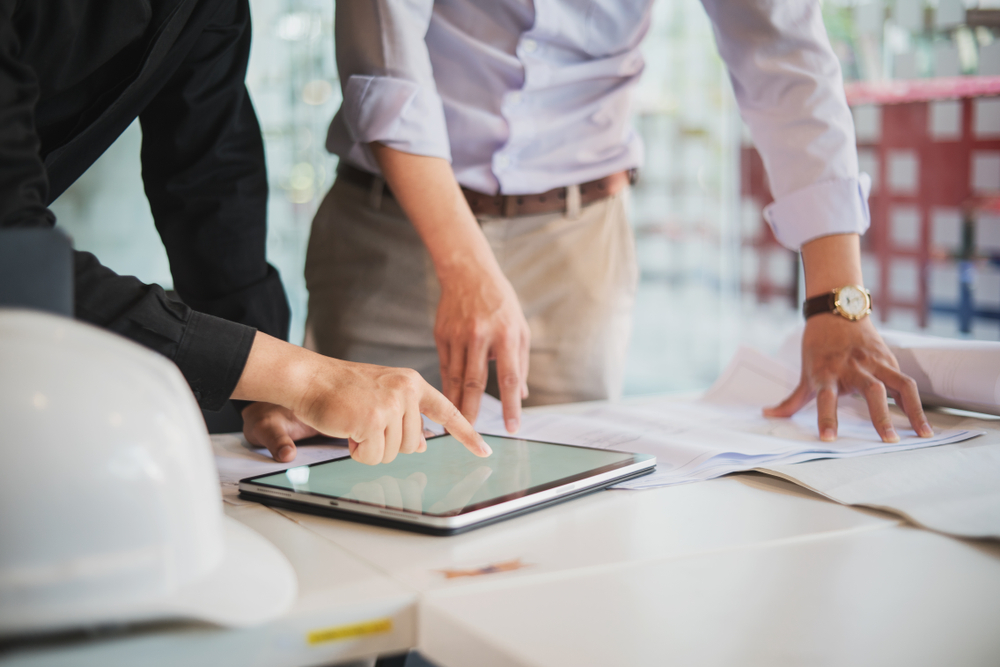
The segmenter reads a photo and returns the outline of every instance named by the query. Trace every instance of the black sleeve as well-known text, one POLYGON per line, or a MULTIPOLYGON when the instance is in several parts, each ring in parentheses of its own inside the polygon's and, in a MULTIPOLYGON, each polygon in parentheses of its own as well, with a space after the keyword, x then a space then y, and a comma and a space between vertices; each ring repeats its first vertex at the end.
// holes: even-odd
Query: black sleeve
POLYGON ((19 61, 20 43, 13 24, 13 14, 17 0, 0 0, 0 227, 32 226, 52 226, 55 222, 54 215, 47 209, 48 181, 40 152, 40 142, 34 125, 34 110, 39 98, 39 88, 36 76, 32 68, 19 61))
POLYGON ((120 276, 100 264, 94 255, 84 252, 75 252, 75 286, 77 318, 116 332, 173 360, 185 377, 201 407, 210 410, 220 410, 233 391, 242 373, 255 336, 254 328, 195 311, 185 304, 169 299, 160 285, 145 285, 134 277, 120 276))
POLYGON ((290 313, 279 275, 265 260, 267 183, 261 132, 244 82, 251 38, 249 6, 245 0, 217 0, 205 4, 215 10, 184 60, 140 116, 143 133, 142 160, 145 189, 160 236, 166 248, 177 293, 194 310, 248 325, 279 338, 287 339, 290 313))
MULTIPOLYGON (((160 287, 143 284, 135 278, 118 275, 100 264, 92 254, 78 252, 74 254, 75 314, 79 319, 116 331, 172 359, 184 374, 203 409, 219 409, 234 389, 245 365, 255 333, 255 328, 198 312, 168 299, 160 287)), ((39 87, 34 69, 18 60, 20 45, 12 20, 16 0, 0 0, 0 227, 52 226, 56 220, 46 206, 49 186, 33 115, 39 96, 39 87)), ((281 333, 282 326, 287 330, 287 305, 275 271, 264 263, 261 249, 260 283, 265 294, 278 295, 281 306, 271 306, 271 310, 284 313, 284 326, 280 321, 269 325, 281 333)), ((255 291, 253 285, 247 284, 234 291, 237 295, 255 291)), ((251 325, 254 317, 228 317, 251 325)), ((225 317, 234 312, 217 307, 215 314, 225 317)), ((261 209, 260 225, 263 229, 263 213, 261 209)))

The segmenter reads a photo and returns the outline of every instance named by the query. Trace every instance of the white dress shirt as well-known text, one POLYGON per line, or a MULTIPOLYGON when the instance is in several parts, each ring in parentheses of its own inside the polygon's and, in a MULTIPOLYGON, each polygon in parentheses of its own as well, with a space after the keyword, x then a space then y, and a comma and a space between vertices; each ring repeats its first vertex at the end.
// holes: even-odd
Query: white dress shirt
MULTIPOLYGON (((380 170, 366 144, 377 141, 403 152, 449 159, 460 184, 482 193, 529 194, 594 179, 642 165, 642 144, 628 121, 631 92, 645 65, 639 46, 650 25, 651 0, 343 0, 336 3, 336 48, 344 101, 329 129, 327 148, 350 163, 377 174, 380 170)), ((817 0, 701 0, 714 26, 718 48, 728 67, 740 111, 763 158, 775 200, 764 212, 779 242, 796 250, 806 241, 829 234, 864 232, 869 224, 867 175, 859 175, 852 118, 845 98, 839 64, 829 44, 817 0)))

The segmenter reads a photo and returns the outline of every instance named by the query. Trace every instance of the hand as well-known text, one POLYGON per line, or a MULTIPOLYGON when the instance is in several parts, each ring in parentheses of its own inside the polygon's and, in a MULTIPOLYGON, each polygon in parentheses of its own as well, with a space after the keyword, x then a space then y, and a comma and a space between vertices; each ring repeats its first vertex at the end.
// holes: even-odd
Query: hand
POLYGON ((439 354, 444 392, 471 423, 475 420, 487 379, 489 359, 495 359, 506 430, 512 434, 519 428, 521 400, 527 397, 528 356, 530 333, 516 294, 500 268, 486 238, 465 199, 448 162, 440 158, 409 154, 375 142, 368 144, 394 196, 421 237, 433 262, 442 290, 435 326, 435 338, 439 354))
POLYGON ((514 433, 519 429, 521 400, 527 396, 527 379, 530 338, 530 331, 516 295, 508 280, 497 270, 494 276, 478 268, 472 272, 450 275, 443 280, 434 333, 439 355, 444 394, 458 407, 469 422, 475 422, 487 381, 489 360, 494 359, 507 432, 514 433))
POLYGON ((302 422, 287 408, 264 402, 257 402, 249 405, 242 412, 244 424, 243 433, 249 443, 267 448, 276 462, 292 462, 297 454, 294 441, 318 435, 318 431, 302 422))
MULTIPOLYGON (((268 449, 275 461, 282 462, 292 462, 295 458, 298 451, 294 441, 319 435, 317 430, 303 423, 289 410, 277 405, 261 402, 249 404, 242 412, 244 423, 243 433, 249 443, 268 449)), ((425 439, 417 449, 418 454, 427 450, 426 438, 435 436, 431 430, 423 429, 423 435, 425 439)))
POLYGON ((887 401, 887 392, 906 413, 915 431, 922 437, 931 437, 933 432, 924 416, 915 380, 900 372, 897 361, 876 330, 869 317, 853 322, 834 314, 823 313, 807 319, 802 345, 802 372, 799 386, 779 406, 763 410, 766 417, 790 417, 815 396, 817 400, 819 434, 822 441, 834 441, 837 436, 837 403, 839 394, 858 390, 865 398, 873 424, 884 442, 899 442, 899 436, 893 427, 887 401))
MULTIPOLYGON (((261 401, 275 405, 248 406, 243 414, 251 419, 244 431, 279 455, 299 433, 303 435, 319 433, 348 439, 352 458, 367 464, 392 461, 399 452, 410 453, 426 448, 421 412, 444 427, 476 456, 490 456, 490 448, 448 400, 412 370, 348 362, 326 357, 257 332, 248 360, 232 397, 241 400, 261 401)), ((294 450, 284 451, 294 457, 294 450)))
POLYGON ((441 424, 471 451, 478 456, 488 456, 492 451, 452 404, 414 370, 376 366, 325 358, 337 372, 322 373, 313 378, 312 385, 293 412, 304 423, 327 435, 348 438, 352 458, 366 464, 389 463, 400 453, 409 454, 426 448, 421 412, 441 424))

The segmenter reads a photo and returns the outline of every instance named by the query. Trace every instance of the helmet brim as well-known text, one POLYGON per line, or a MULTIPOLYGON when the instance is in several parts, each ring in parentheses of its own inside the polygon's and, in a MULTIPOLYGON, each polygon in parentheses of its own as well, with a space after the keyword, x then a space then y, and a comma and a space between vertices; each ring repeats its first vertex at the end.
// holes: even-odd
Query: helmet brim
POLYGON ((297 598, 297 578, 294 570, 282 552, 263 536, 236 520, 224 515, 223 519, 225 546, 225 554, 221 563, 206 576, 179 589, 159 605, 161 613, 205 621, 227 627, 245 627, 260 624, 281 616, 289 610, 297 598))

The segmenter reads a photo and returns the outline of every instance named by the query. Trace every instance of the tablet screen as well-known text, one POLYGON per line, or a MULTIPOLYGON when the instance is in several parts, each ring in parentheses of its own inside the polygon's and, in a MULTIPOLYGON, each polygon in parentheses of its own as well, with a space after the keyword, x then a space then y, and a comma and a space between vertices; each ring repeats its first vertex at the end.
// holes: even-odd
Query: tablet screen
POLYGON ((436 516, 451 516, 533 493, 625 466, 648 457, 627 453, 484 435, 494 452, 489 458, 476 457, 450 435, 428 439, 427 452, 400 456, 390 463, 368 466, 347 458, 292 468, 285 471, 253 478, 252 483, 337 499, 350 500, 377 506, 436 516))

